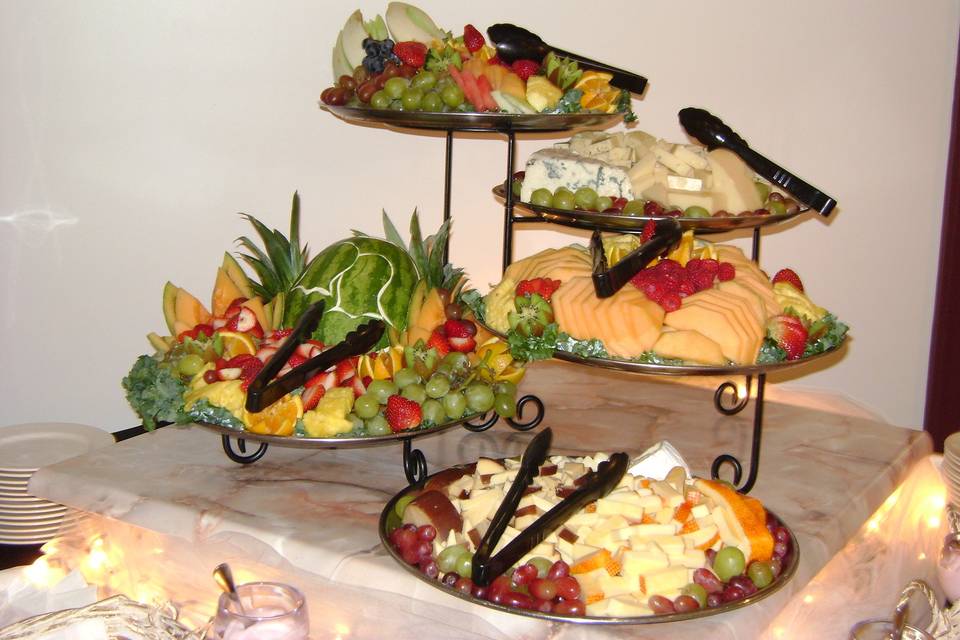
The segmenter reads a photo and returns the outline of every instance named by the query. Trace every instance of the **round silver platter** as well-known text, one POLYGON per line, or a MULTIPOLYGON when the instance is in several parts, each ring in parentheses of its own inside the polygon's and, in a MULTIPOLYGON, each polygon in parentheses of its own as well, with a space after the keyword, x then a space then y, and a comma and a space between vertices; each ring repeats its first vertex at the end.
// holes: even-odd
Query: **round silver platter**
POLYGON ((622 119, 623 114, 589 113, 555 114, 535 114, 432 112, 383 110, 364 107, 321 105, 321 108, 346 121, 357 124, 382 124, 393 127, 434 130, 483 132, 488 131, 511 132, 557 132, 582 127, 614 124, 622 119))
MULTIPOLYGON (((676 219, 684 231, 693 230, 701 234, 720 233, 743 229, 749 229, 781 223, 791 219, 809 210, 805 207, 794 213, 779 214, 697 218, 658 216, 635 216, 616 213, 608 213, 577 210, 566 210, 540 206, 516 200, 514 208, 532 219, 536 219, 555 224, 583 229, 625 233, 638 233, 649 220, 676 219)), ((492 189, 494 195, 501 200, 505 200, 507 194, 504 187, 501 183, 492 189)))
POLYGON ((325 438, 268 435, 255 433, 214 424, 202 422, 194 423, 203 427, 234 438, 265 443, 282 447, 323 449, 354 448, 390 444, 405 439, 410 439, 439 433, 449 430, 481 415, 473 414, 462 418, 458 420, 434 426, 408 430, 380 436, 331 437, 325 438))
MULTIPOLYGON (((790 533, 791 549, 785 559, 781 574, 767 587, 750 596, 740 600, 715 607, 680 613, 627 617, 571 616, 512 608, 476 598, 445 586, 439 580, 426 577, 417 567, 407 564, 389 542, 387 527, 388 516, 393 511, 398 500, 409 493, 418 490, 414 485, 404 489, 394 496, 384 508, 379 519, 378 530, 381 542, 393 559, 412 575, 450 595, 475 604, 503 612, 550 621, 597 625, 631 625, 654 624, 703 618, 721 614, 748 606, 776 593, 788 583, 797 570, 799 558, 799 548, 797 539, 791 529, 773 512, 767 511, 790 533)), ((450 469, 459 469, 467 465, 460 465, 450 469)))

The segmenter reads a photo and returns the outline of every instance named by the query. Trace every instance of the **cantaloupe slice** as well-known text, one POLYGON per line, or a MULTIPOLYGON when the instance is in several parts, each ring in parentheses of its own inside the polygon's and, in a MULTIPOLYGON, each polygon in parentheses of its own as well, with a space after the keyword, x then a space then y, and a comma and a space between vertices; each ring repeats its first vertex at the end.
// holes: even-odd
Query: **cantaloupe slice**
POLYGON ((524 82, 519 76, 512 72, 507 72, 501 79, 499 91, 502 93, 507 94, 520 100, 526 100, 526 86, 524 82))
POLYGON ((237 261, 230 254, 225 252, 222 263, 222 268, 226 274, 241 292, 242 296, 249 299, 254 297, 254 293, 249 279, 237 261))
POLYGON ((212 319, 210 312, 200 303, 198 299, 183 289, 178 289, 175 302, 175 306, 176 320, 191 329, 199 324, 210 323, 212 319))
POLYGON ((538 277, 546 277, 558 280, 562 282, 569 278, 589 274, 592 270, 592 266, 590 254, 581 248, 567 247, 560 249, 548 249, 516 262, 509 267, 504 275, 518 282, 538 277))
POLYGON ((165 285, 163 292, 163 313, 166 325, 171 335, 175 336, 179 334, 175 331, 176 313, 176 299, 179 288, 168 281, 165 285))
POLYGON ((733 324, 730 314, 722 309, 710 306, 688 305, 685 300, 680 309, 666 314, 664 318, 664 325, 677 330, 698 331, 718 344, 724 357, 737 364, 743 364, 744 339, 739 328, 733 324))
POLYGON ((743 284, 734 280, 718 283, 717 289, 732 296, 737 296, 746 302, 749 307, 752 314, 761 327, 765 326, 767 318, 765 307, 762 299, 754 290, 743 284))
POLYGON ((747 331, 748 335, 756 340, 761 340, 765 332, 764 326, 752 312, 747 302, 742 298, 716 288, 712 288, 700 292, 696 295, 716 304, 732 309, 743 327, 747 331))
POLYGON ((738 337, 739 344, 737 354, 736 362, 749 364, 753 362, 751 347, 754 337, 746 328, 741 320, 732 308, 703 299, 691 300, 687 306, 692 307, 699 307, 711 309, 719 312, 726 318, 726 322, 732 327, 738 337))
POLYGON ((246 297, 224 270, 222 267, 217 269, 217 274, 211 301, 211 308, 213 316, 220 317, 224 316, 229 305, 236 299, 246 297))
POLYGON ((721 366, 727 364, 728 360, 723 354, 719 344, 697 331, 688 330, 663 331, 652 349, 656 353, 666 358, 672 358, 698 364, 721 366))

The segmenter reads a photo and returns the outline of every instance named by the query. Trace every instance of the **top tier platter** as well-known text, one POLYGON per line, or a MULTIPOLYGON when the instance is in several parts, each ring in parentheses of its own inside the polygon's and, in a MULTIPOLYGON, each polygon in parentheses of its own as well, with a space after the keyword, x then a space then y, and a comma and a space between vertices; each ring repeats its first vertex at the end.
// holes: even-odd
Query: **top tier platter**
POLYGON ((624 115, 619 113, 525 114, 491 113, 472 113, 400 111, 355 107, 321 105, 321 108, 346 121, 355 124, 383 124, 391 127, 432 130, 479 132, 556 132, 591 126, 608 126, 619 122, 624 115))

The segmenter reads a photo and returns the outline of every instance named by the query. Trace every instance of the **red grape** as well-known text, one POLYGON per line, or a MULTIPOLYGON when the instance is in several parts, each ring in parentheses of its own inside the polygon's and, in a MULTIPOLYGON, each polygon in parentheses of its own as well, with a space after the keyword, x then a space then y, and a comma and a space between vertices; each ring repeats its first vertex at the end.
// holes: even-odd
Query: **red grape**
POLYGON ((426 542, 432 542, 436 538, 437 532, 436 528, 432 525, 426 524, 419 527, 417 531, 419 539, 426 542))
POLYGON ((460 577, 454 585, 454 588, 459 591, 466 594, 470 594, 472 589, 474 585, 470 578, 466 577, 460 577))
POLYGON ((773 550, 774 557, 781 559, 787 555, 789 548, 787 544, 779 542, 775 542, 773 550))
POLYGON ((337 83, 338 86, 352 91, 356 90, 357 84, 355 80, 352 75, 348 75, 344 74, 339 79, 337 83))
POLYGON ((407 523, 402 526, 402 529, 415 533, 417 532, 417 526, 411 523, 407 523))
POLYGON ((662 216, 664 212, 663 207, 658 203, 654 201, 649 201, 644 204, 643 210, 644 216, 662 216))
POLYGON ((782 527, 777 527, 773 533, 773 536, 776 542, 780 542, 785 544, 789 543, 790 538, 788 530, 784 527, 780 526, 782 527))
POLYGON ((534 600, 530 595, 514 591, 509 591, 503 596, 502 604, 515 608, 532 609, 534 604, 534 600))
POLYGON ((672 601, 665 597, 660 595, 654 595, 649 598, 648 603, 649 608, 655 613, 659 614, 670 613, 674 613, 676 610, 672 601))
POLYGON ((401 555, 404 561, 408 564, 413 565, 417 565, 420 559, 419 555, 414 548, 410 547, 405 548, 401 549, 401 555))
POLYGON ((425 559, 420 561, 420 568, 422 573, 429 578, 434 579, 439 575, 439 569, 436 562, 432 559, 425 559))
POLYGON ((560 559, 553 564, 548 572, 548 577, 555 580, 569 575, 569 565, 560 559))
POLYGON ((546 613, 551 613, 553 609, 553 604, 552 599, 538 599, 540 598, 534 600, 534 609, 541 612, 546 613))
POLYGON ((689 595, 679 595, 674 601, 674 607, 677 612, 685 612, 698 610, 700 607, 699 602, 693 597, 689 595))
POLYGON ((521 566, 514 571, 512 579, 513 583, 518 586, 521 586, 529 583, 537 578, 538 572, 537 568, 533 565, 528 563, 521 566))
POLYGON ((579 598, 581 593, 580 585, 574 577, 568 575, 557 579, 556 582, 556 591, 558 595, 566 600, 575 600, 579 598))
POLYGON ((741 575, 731 577, 728 583, 729 585, 739 587, 744 593, 746 597, 757 592, 757 587, 749 577, 741 575))
POLYGON ((585 605, 582 601, 576 600, 561 600, 553 605, 553 612, 559 615, 582 616, 586 614, 585 605))
POLYGON ((474 584, 471 588, 470 593, 474 598, 481 599, 485 599, 488 589, 489 588, 474 584))
POLYGON ((712 593, 707 596, 707 606, 712 608, 718 606, 723 603, 722 595, 718 593, 712 593))
POLYGON ((694 571, 693 578, 694 583, 701 585, 706 590, 708 594, 719 593, 723 590, 723 584, 716 575, 712 573, 709 569, 699 568, 694 571))
POLYGON ((553 600, 557 593, 557 587, 556 582, 548 578, 546 579, 536 579, 531 582, 529 589, 531 594, 539 598, 546 600, 553 600))
POLYGON ((744 598, 746 595, 742 588, 731 584, 724 589, 722 595, 723 603, 732 602, 744 598))
POLYGON ((413 548, 418 558, 427 558, 432 556, 433 547, 429 542, 419 541, 414 544, 413 548))
POLYGON ((769 562, 770 567, 774 577, 775 578, 781 574, 783 568, 781 558, 773 557, 769 562))
POLYGON ((460 578, 459 574, 455 572, 449 572, 443 575, 442 582, 444 585, 449 587, 453 587, 460 578))
POLYGON ((715 549, 709 548, 705 551, 706 560, 709 566, 712 566, 717 553, 715 549))

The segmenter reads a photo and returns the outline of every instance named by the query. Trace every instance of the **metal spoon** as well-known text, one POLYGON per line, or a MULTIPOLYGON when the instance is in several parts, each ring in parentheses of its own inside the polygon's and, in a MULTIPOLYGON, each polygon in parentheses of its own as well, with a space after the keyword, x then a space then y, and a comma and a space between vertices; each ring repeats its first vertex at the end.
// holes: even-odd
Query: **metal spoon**
POLYGON ((246 615, 240 598, 237 592, 235 583, 229 565, 225 563, 221 563, 213 570, 213 578, 220 587, 235 603, 238 608, 240 613, 246 615))

